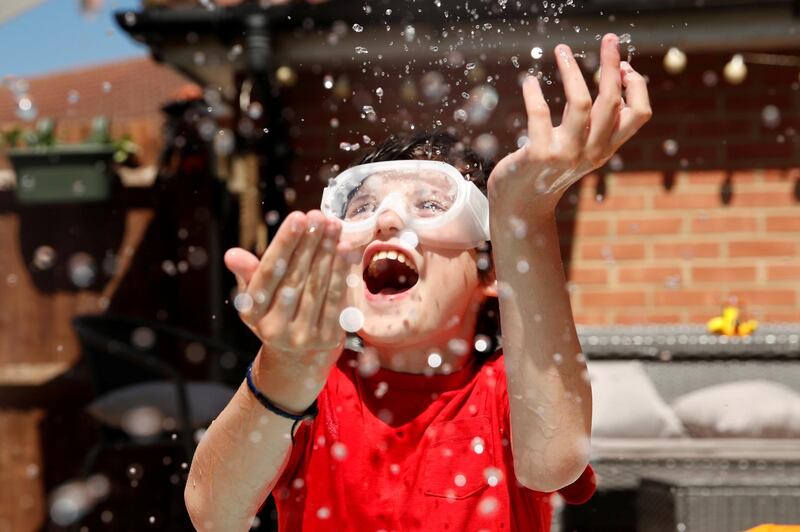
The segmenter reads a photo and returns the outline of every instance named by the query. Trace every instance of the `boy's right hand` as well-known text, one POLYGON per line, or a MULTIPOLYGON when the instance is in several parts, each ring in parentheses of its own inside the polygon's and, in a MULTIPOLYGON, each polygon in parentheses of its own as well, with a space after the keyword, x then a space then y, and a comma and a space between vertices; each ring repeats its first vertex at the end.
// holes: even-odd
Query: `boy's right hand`
POLYGON ((253 368, 256 385, 273 401, 287 409, 302 412, 313 402, 324 385, 330 371, 343 350, 346 334, 339 324, 339 316, 345 304, 346 278, 350 266, 348 245, 340 242, 341 221, 327 218, 318 209, 305 214, 296 210, 287 217, 260 260, 248 251, 238 248, 228 249, 224 258, 226 266, 236 275, 238 288, 235 304, 242 320, 259 337, 263 344, 253 368))

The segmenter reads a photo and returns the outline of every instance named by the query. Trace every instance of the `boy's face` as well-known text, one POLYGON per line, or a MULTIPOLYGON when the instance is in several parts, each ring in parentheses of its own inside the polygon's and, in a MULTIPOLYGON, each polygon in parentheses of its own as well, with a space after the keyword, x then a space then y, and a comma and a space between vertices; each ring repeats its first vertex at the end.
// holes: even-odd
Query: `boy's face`
MULTIPOLYGON (((370 345, 397 348, 427 342, 434 344, 453 336, 454 331, 470 312, 474 313, 484 297, 492 293, 492 289, 481 284, 477 266, 477 251, 473 249, 458 250, 430 247, 420 243, 413 249, 399 237, 405 227, 403 221, 397 213, 390 209, 380 213, 370 243, 358 250, 362 259, 360 264, 352 266, 346 304, 360 309, 364 316, 364 326, 358 334, 370 345), (391 261, 383 259, 371 264, 381 249, 405 253, 411 259, 419 277, 413 287, 400 293, 390 294, 393 290, 383 289, 384 294, 374 294, 370 291, 380 287, 382 283, 368 282, 370 264, 380 272, 383 265, 385 270, 377 275, 389 276, 408 273, 406 269, 398 265, 387 266, 391 261), (351 286, 355 275, 360 281, 357 286, 351 286)), ((375 269, 370 273, 376 275, 375 269)))

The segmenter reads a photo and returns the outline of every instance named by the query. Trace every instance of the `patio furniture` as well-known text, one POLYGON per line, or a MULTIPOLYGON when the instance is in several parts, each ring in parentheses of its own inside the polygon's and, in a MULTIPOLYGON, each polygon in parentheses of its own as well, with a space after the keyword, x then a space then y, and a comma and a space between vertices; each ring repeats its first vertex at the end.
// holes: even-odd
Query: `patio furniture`
MULTIPOLYGON (((579 338, 590 368, 605 361, 639 360, 660 396, 668 403, 689 392, 717 384, 746 379, 766 379, 800 391, 800 324, 773 324, 761 326, 753 335, 746 337, 718 337, 707 333, 703 325, 655 326, 578 326, 579 338)), ((559 517, 561 531, 635 531, 646 516, 639 515, 637 495, 644 478, 655 479, 664 474, 680 479, 713 478, 729 471, 753 472, 760 477, 775 478, 781 475, 800 477, 800 439, 787 438, 601 438, 593 437, 591 462, 597 473, 599 481, 598 493, 583 506, 564 506, 559 517)), ((652 502, 647 508, 654 512, 652 502)))
POLYGON ((699 473, 690 476, 679 472, 666 472, 650 475, 642 479, 637 498, 638 530, 645 532, 722 532, 743 531, 764 523, 783 524, 800 524, 800 480, 795 471, 789 472, 785 469, 741 471, 736 466, 725 472, 699 473))

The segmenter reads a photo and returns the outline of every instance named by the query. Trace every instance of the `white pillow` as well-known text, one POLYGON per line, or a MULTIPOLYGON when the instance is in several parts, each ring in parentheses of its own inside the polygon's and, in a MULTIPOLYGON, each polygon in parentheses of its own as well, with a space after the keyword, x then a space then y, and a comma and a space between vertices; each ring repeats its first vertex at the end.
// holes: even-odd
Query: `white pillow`
POLYGON ((685 436, 685 432, 679 419, 659 395, 641 363, 637 361, 621 362, 589 361, 588 367, 592 388, 593 401, 592 418, 592 436, 614 438, 644 438, 677 437, 685 436))
POLYGON ((748 380, 724 383, 697 390, 684 395, 675 400, 673 404, 675 412, 682 421, 692 436, 707 437, 800 438, 800 394, 785 385, 765 380, 748 380))
MULTIPOLYGON (((177 396, 173 382, 164 381, 146 381, 121 388, 95 399, 87 408, 91 415, 103 423, 125 431, 134 436, 146 436, 155 433, 164 419, 171 418, 174 422, 174 428, 181 428, 178 413, 177 396)), ((222 384, 210 382, 186 382, 187 398, 190 409, 190 423, 192 429, 201 428, 221 412, 235 394, 235 390, 222 384)))

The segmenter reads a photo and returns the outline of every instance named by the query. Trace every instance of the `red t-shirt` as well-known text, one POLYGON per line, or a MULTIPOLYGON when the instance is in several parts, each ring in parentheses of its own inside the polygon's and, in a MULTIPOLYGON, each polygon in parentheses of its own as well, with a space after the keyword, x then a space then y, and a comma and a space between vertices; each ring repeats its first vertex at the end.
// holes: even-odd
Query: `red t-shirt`
MULTIPOLYGON (((345 350, 318 398, 319 414, 312 422, 304 421, 298 429, 290 461, 273 490, 281 532, 306 531, 479 531, 549 531, 552 513, 551 494, 527 489, 515 480, 509 436, 510 423, 506 379, 502 351, 498 350, 481 365, 474 359, 462 369, 451 374, 428 376, 398 372, 382 368, 367 379, 359 374, 355 352, 345 350)), ((559 491, 567 503, 581 504, 593 495, 597 481, 590 465, 576 482, 559 491)))

